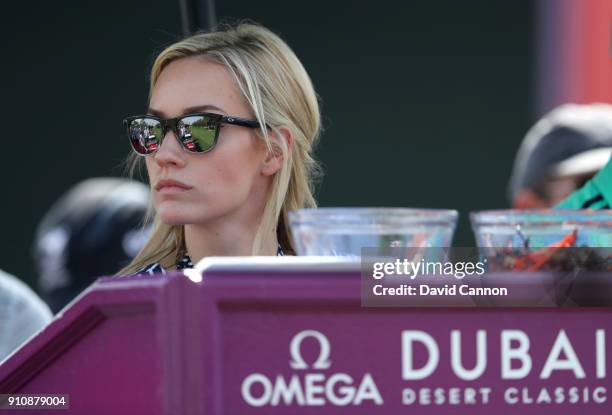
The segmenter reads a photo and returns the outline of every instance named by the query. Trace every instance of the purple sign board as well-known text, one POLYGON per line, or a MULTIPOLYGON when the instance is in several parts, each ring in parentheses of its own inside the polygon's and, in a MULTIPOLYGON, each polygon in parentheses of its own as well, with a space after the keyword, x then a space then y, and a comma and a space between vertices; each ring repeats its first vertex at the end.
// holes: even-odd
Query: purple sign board
POLYGON ((70 396, 68 413, 231 414, 441 414, 612 414, 610 371, 612 318, 611 308, 499 307, 454 306, 385 308, 362 307, 360 266, 350 262, 316 262, 305 258, 244 259, 208 259, 200 271, 161 277, 137 277, 100 280, 49 326, 0 366, 0 394, 64 394, 70 396))

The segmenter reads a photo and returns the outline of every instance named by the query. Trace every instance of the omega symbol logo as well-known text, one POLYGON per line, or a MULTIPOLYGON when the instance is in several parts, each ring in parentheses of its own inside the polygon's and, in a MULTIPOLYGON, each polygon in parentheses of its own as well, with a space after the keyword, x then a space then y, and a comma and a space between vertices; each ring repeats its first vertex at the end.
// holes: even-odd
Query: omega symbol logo
POLYGON ((289 352, 290 356, 289 365, 291 369, 301 371, 287 376, 280 374, 269 374, 258 372, 248 374, 244 379, 241 386, 241 394, 244 402, 251 407, 260 407, 269 406, 276 407, 280 405, 318 407, 329 405, 335 406, 360 405, 365 402, 376 405, 382 405, 384 401, 370 373, 362 374, 361 379, 343 372, 331 373, 316 372, 331 367, 330 353, 331 349, 329 340, 321 331, 311 330, 304 330, 297 333, 292 339, 289 345, 289 352), (302 344, 307 338, 310 343, 314 339, 318 344, 318 357, 309 365, 302 355, 302 344))
POLYGON ((317 341, 319 345, 319 356, 313 364, 312 369, 328 369, 331 365, 331 361, 329 360, 330 350, 330 343, 326 336, 321 332, 314 330, 305 330, 295 335, 290 344, 290 352, 291 356, 290 367, 297 370, 304 370, 310 368, 301 355, 301 345, 304 339, 311 337, 317 341))

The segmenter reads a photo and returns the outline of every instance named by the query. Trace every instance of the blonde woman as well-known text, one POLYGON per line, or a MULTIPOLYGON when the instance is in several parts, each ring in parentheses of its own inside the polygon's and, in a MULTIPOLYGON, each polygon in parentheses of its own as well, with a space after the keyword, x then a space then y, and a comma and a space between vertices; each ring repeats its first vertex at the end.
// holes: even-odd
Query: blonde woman
POLYGON ((316 206, 311 184, 318 169, 311 152, 320 132, 320 114, 316 95, 309 76, 292 50, 276 35, 264 27, 251 24, 241 24, 215 32, 194 35, 168 47, 156 58, 151 73, 149 107, 146 115, 127 117, 124 122, 134 153, 132 164, 144 160, 151 188, 154 228, 148 242, 131 264, 118 273, 123 275, 138 272, 154 273, 186 268, 207 256, 280 255, 294 253, 287 221, 288 212, 293 209, 316 206))

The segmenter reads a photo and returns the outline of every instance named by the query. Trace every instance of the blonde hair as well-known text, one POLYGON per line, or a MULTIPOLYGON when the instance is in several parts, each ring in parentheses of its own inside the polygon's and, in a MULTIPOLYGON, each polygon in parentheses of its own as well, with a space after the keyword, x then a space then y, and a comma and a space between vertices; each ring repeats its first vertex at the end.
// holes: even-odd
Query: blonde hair
MULTIPOLYGON (((297 208, 317 207, 313 192, 313 183, 320 170, 311 154, 320 134, 320 116, 318 100, 310 78, 296 55, 282 39, 267 29, 257 24, 243 23, 236 26, 226 26, 219 31, 196 34, 169 46, 158 55, 151 69, 150 94, 164 68, 172 61, 193 56, 203 57, 225 66, 234 77, 243 97, 262 127, 259 135, 264 139, 269 151, 281 151, 283 156, 283 166, 274 176, 271 190, 253 243, 252 255, 262 254, 262 242, 275 233, 283 250, 291 255, 295 252, 288 225, 288 212, 297 208), (289 149, 285 140, 278 140, 278 145, 271 140, 266 125, 278 136, 282 137, 278 130, 281 126, 289 129, 293 135, 293 146, 289 149)), ((147 218, 153 221, 152 234, 144 247, 128 266, 118 272, 123 275, 132 273, 153 262, 159 262, 165 269, 174 266, 177 259, 185 250, 184 229, 183 225, 169 225, 161 222, 150 209, 147 218)), ((132 174, 142 158, 132 155, 128 161, 132 174)))

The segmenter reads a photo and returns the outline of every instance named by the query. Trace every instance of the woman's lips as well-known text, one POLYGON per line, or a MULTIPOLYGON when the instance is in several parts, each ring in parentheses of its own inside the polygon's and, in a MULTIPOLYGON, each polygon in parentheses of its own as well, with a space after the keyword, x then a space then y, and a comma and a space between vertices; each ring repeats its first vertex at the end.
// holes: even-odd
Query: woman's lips
POLYGON ((178 181, 170 179, 165 179, 159 181, 155 186, 155 190, 160 193, 177 193, 185 191, 190 189, 194 186, 190 186, 178 181))

